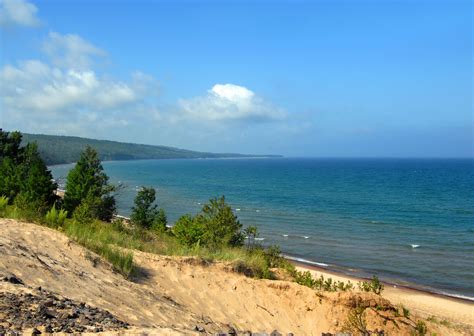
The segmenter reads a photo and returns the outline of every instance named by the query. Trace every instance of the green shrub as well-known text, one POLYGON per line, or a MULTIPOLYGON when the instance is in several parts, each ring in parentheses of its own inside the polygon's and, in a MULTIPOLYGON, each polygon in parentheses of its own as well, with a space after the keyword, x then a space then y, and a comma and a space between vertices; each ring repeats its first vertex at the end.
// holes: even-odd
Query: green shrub
POLYGON ((63 209, 57 210, 55 205, 53 205, 53 207, 46 213, 45 218, 46 223, 50 226, 55 227, 63 226, 64 223, 67 217, 67 213, 68 212, 63 209))
POLYGON ((422 336, 426 335, 427 331, 427 328, 426 323, 420 320, 416 323, 414 335, 418 336, 422 336))
POLYGON ((370 292, 372 292, 378 295, 379 295, 383 292, 384 286, 380 281, 377 276, 372 276, 374 277, 370 280, 372 281, 363 281, 358 283, 358 286, 361 291, 370 292))
POLYGON ((284 259, 281 255, 281 251, 280 247, 276 245, 272 245, 267 248, 263 252, 267 263, 270 268, 281 267, 282 263, 284 259))
POLYGON ((32 201, 26 193, 20 192, 15 198, 13 205, 14 205, 16 216, 16 218, 22 219, 30 221, 34 221, 38 219, 42 208, 45 206, 38 201, 32 201))
POLYGON ((316 284, 316 282, 312 276, 312 275, 310 271, 300 272, 297 271, 296 273, 295 280, 296 283, 312 288, 314 288, 316 284))
POLYGON ((153 220, 151 229, 156 232, 162 232, 166 231, 167 227, 167 217, 165 212, 164 209, 160 208, 157 212, 153 220))
POLYGON ((204 205, 200 213, 193 217, 189 215, 182 216, 173 227, 172 231, 181 243, 187 246, 194 246, 198 241, 201 246, 216 250, 228 247, 233 247, 242 246, 244 237, 241 231, 242 226, 235 215, 234 215, 230 206, 226 204, 224 196, 220 198, 211 199, 208 204, 204 205))
POLYGON ((98 202, 99 203, 97 199, 89 195, 86 199, 85 199, 75 208, 73 216, 74 220, 78 223, 82 224, 86 224, 91 223, 94 219, 97 206, 98 202))
POLYGON ((410 314, 410 313, 409 309, 408 309, 402 305, 402 311, 403 317, 408 318, 409 318, 410 314))
POLYGON ((5 196, 0 196, 0 217, 2 217, 6 215, 6 212, 9 199, 5 196))
POLYGON ((183 244, 188 247, 193 246, 199 243, 203 240, 204 232, 204 227, 200 221, 199 222, 195 216, 194 218, 187 214, 188 215, 181 216, 175 224, 172 229, 173 234, 175 235, 179 242, 183 244))

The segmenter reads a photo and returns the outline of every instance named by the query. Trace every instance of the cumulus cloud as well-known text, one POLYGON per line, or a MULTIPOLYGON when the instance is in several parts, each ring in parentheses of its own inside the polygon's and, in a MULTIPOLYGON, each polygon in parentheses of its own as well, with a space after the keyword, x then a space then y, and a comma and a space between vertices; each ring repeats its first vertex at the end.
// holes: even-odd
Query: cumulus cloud
POLYGON ((36 6, 28 1, 22 0, 0 0, 0 25, 5 27, 10 26, 26 26, 33 27, 39 25, 40 22, 36 15, 38 10, 36 6))
POLYGON ((9 64, 0 69, 0 124, 7 129, 21 129, 25 131, 87 135, 94 135, 95 131, 127 126, 133 120, 143 118, 156 119, 159 114, 154 106, 150 104, 150 98, 158 93, 158 83, 152 76, 139 72, 132 73, 129 80, 118 80, 109 75, 102 75, 93 69, 94 60, 106 53, 77 35, 63 35, 56 33, 50 33, 42 49, 49 57, 49 61, 32 60, 20 61, 15 64, 9 64))
POLYGON ((42 49, 45 53, 56 66, 62 67, 66 67, 74 69, 89 69, 93 64, 93 58, 106 55, 105 51, 97 47, 75 34, 68 34, 64 35, 54 32, 50 32, 47 38, 43 43, 42 49))
POLYGON ((70 69, 64 70, 50 66, 37 60, 31 60, 20 63, 17 67, 8 65, 3 68, 0 74, 0 80, 3 84, 2 91, 2 96, 5 106, 12 109, 22 109, 31 112, 54 113, 66 108, 77 107, 88 107, 100 110, 115 107, 133 101, 137 98, 132 87, 120 81, 111 81, 99 78, 94 71, 78 71, 70 69))
POLYGON ((245 87, 233 84, 216 84, 209 90, 205 96, 197 97, 189 99, 180 99, 179 105, 186 117, 203 120, 219 121, 226 120, 254 120, 261 121, 282 119, 287 115, 283 110, 274 106, 257 95, 252 91, 245 87))

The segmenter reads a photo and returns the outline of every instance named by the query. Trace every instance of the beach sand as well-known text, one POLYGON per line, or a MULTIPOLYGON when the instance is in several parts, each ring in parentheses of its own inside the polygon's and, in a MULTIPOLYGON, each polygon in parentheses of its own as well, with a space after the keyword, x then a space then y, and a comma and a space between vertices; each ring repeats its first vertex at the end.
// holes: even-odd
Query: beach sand
MULTIPOLYGON (((385 284, 382 296, 396 305, 402 305, 407 308, 412 312, 416 312, 419 316, 426 319, 434 316, 439 321, 447 321, 452 324, 462 324, 474 327, 474 302, 426 292, 419 290, 389 284, 385 284)), ((318 277, 322 275, 326 278, 330 277, 338 281, 351 282, 356 283, 365 279, 348 276, 340 273, 329 271, 321 267, 312 266, 300 263, 293 262, 299 271, 310 271, 314 277, 318 277)))
MULTIPOLYGON (((146 332, 150 334, 197 335, 196 328, 203 328, 205 334, 214 334, 222 331, 227 332, 231 326, 241 331, 266 332, 277 330, 284 334, 292 332, 296 335, 320 335, 324 332, 334 332, 341 331, 354 305, 360 303, 374 309, 367 309, 366 324, 371 330, 382 329, 391 335, 412 335, 414 326, 420 317, 436 316, 441 320, 448 319, 452 326, 427 322, 429 335, 473 335, 473 304, 399 288, 387 288, 382 297, 371 293, 343 292, 319 292, 289 281, 252 279, 232 271, 232 265, 220 262, 210 263, 196 258, 163 256, 134 251, 134 261, 140 273, 131 281, 112 270, 107 262, 98 260, 91 252, 84 249, 59 232, 42 226, 0 218, 0 274, 13 274, 22 280, 26 287, 18 285, 0 284, 0 293, 34 289, 40 286, 59 295, 109 311, 118 318, 133 326, 123 334, 146 332), (386 298, 396 303, 402 303, 411 310, 410 319, 395 316, 389 311, 377 311, 377 307, 392 307, 386 298), (388 323, 382 314, 391 314, 388 323), (398 328, 391 320, 398 320, 398 328)), ((346 280, 350 278, 331 273, 333 279, 346 280)), ((311 268, 311 272, 320 273, 317 269, 311 268)))

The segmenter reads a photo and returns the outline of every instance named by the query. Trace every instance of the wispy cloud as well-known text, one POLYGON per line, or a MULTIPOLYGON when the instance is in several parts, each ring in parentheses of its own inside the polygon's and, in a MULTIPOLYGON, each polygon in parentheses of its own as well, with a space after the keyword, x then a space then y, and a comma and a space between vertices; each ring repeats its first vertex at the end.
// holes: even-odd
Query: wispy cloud
POLYGON ((38 9, 35 5, 27 1, 23 0, 0 0, 0 26, 4 27, 19 26, 23 26, 32 27, 40 25, 40 20, 38 19, 37 14, 38 9))
POLYGON ((42 48, 44 52, 50 59, 54 65, 61 67, 65 67, 73 69, 89 69, 93 64, 95 58, 105 56, 106 52, 79 36, 74 34, 69 34, 63 35, 56 32, 50 32, 47 38, 43 43, 42 48))
POLYGON ((125 127, 135 115, 146 115, 147 109, 156 119, 157 113, 155 108, 148 106, 147 100, 158 92, 157 82, 153 77, 141 72, 133 72, 127 81, 115 79, 109 74, 100 75, 93 66, 97 58, 103 56, 105 52, 77 35, 62 35, 58 33, 50 33, 43 49, 49 61, 31 60, 20 61, 13 65, 9 64, 0 69, 0 94, 2 114, 2 125, 8 129, 22 128, 29 131, 40 132, 44 129, 61 133, 72 132, 83 135, 92 134, 96 131, 114 127, 125 127))
POLYGON ((286 115, 284 111, 261 98, 252 91, 246 87, 233 84, 216 84, 208 91, 206 95, 189 99, 181 99, 178 103, 186 117, 202 120, 214 121, 235 120, 248 120, 263 121, 283 119, 286 115))

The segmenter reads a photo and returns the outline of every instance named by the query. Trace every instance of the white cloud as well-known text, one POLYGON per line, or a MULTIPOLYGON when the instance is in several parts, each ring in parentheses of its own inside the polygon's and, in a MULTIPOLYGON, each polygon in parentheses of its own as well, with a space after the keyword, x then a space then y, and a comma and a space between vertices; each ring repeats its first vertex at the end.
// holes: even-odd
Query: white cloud
POLYGON ((36 6, 28 1, 22 0, 0 0, 0 25, 5 27, 10 26, 26 26, 33 27, 39 25, 40 22, 36 15, 38 10, 36 6))
POLYGON ((104 51, 77 35, 62 35, 51 31, 42 47, 49 61, 32 60, 20 61, 16 64, 9 64, 0 69, 0 125, 6 129, 18 129, 28 132, 38 132, 97 136, 97 132, 125 129, 129 124, 143 120, 157 120, 160 115, 155 106, 153 99, 158 93, 158 84, 155 78, 141 72, 132 72, 129 80, 118 80, 107 74, 100 74, 93 68, 97 58, 106 55, 104 51))
POLYGON ((184 116, 196 119, 217 121, 226 120, 269 120, 282 119, 287 115, 282 109, 278 108, 267 102, 245 87, 232 84, 215 84, 208 92, 205 96, 197 97, 189 99, 183 99, 179 101, 179 105, 184 113, 184 116))
POLYGON ((44 42, 42 48, 45 53, 51 60, 53 64, 59 67, 64 67, 74 69, 87 69, 92 66, 94 57, 103 56, 106 54, 103 50, 97 47, 75 34, 68 34, 64 35, 54 32, 50 32, 47 39, 44 42))
POLYGON ((8 65, 3 68, 0 74, 0 80, 3 84, 1 93, 5 109, 24 110, 30 113, 44 113, 53 114, 65 109, 76 108, 87 108, 99 110, 116 107, 136 100, 137 96, 132 87, 126 83, 99 78, 93 70, 79 71, 70 69, 66 70, 50 66, 37 60, 21 62, 17 67, 8 65))

